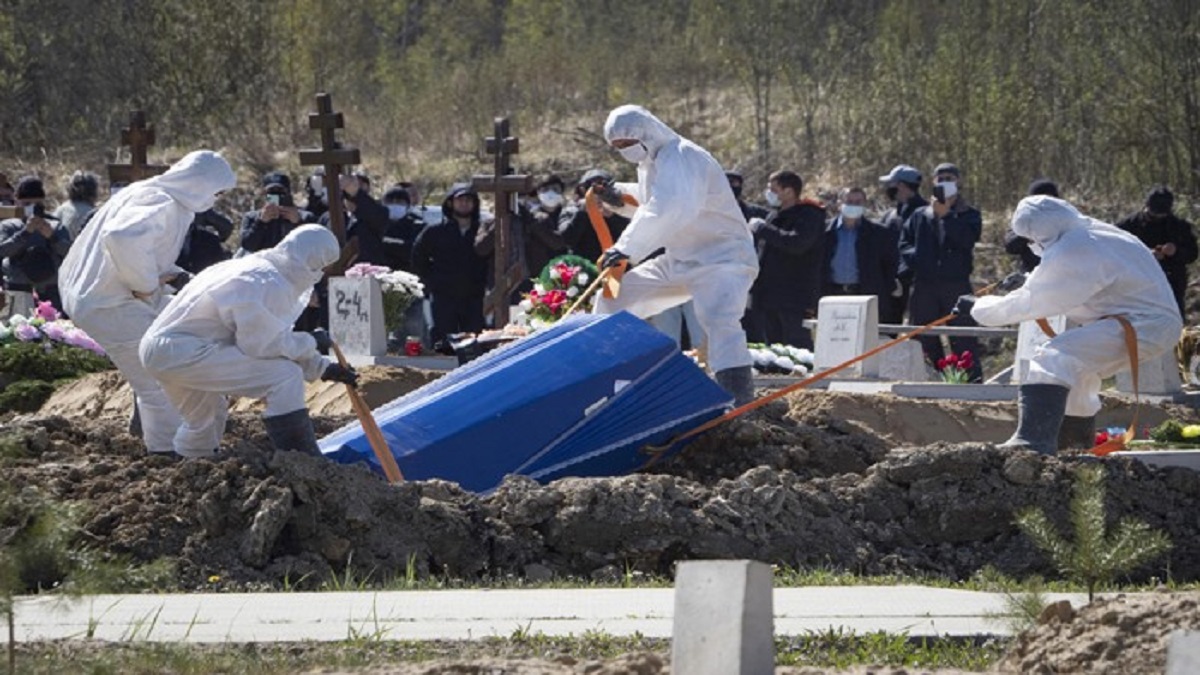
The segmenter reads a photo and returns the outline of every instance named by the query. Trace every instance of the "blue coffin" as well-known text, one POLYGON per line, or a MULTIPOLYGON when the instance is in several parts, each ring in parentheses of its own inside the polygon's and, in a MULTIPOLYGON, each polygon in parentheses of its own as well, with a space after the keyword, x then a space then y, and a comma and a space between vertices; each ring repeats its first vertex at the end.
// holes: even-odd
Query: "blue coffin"
MULTIPOLYGON (((677 434, 724 413, 732 399, 676 347, 675 341, 624 311, 610 316, 578 315, 475 359, 433 382, 375 410, 374 415, 402 472, 409 481, 437 478, 455 481, 471 491, 485 492, 497 487, 506 474, 523 474, 544 482, 567 476, 609 476, 629 473, 644 465, 649 458, 642 450, 647 445, 664 443, 677 434)), ((368 462, 376 471, 383 473, 358 422, 341 428, 320 441, 322 453, 340 463, 368 462)))

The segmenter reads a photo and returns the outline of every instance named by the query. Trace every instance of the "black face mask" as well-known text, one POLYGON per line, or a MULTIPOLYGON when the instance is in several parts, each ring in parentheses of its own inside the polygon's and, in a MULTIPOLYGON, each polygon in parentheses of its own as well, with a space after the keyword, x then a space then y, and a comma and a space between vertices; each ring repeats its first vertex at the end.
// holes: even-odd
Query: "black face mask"
POLYGON ((898 187, 893 187, 886 188, 886 194, 888 199, 892 201, 896 200, 898 193, 898 187))
POLYGON ((740 185, 735 186, 731 185, 731 188, 736 199, 740 200, 742 193, 742 186, 740 185))

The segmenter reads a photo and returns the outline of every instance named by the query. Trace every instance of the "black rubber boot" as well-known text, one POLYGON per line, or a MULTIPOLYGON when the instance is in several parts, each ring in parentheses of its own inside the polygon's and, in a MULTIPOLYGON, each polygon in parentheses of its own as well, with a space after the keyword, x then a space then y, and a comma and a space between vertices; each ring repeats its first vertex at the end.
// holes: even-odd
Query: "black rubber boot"
POLYGON ((721 370, 715 373, 715 380, 722 388, 734 397, 735 406, 741 406, 755 399, 755 394, 753 384, 753 374, 751 366, 744 366, 721 370))
POLYGON ((307 409, 301 409, 285 414, 263 418, 267 433, 274 446, 280 450, 292 450, 315 456, 321 456, 311 418, 307 409))
POLYGON ((1095 416, 1086 417, 1068 416, 1064 417, 1058 436, 1058 450, 1073 449, 1090 450, 1095 444, 1095 416))
POLYGON ((133 397, 134 403, 131 415, 128 424, 128 434, 137 438, 142 438, 143 434, 139 409, 138 407, 136 393, 133 397))
POLYGON ((1019 386, 1019 414, 1017 431, 1011 438, 998 447, 1013 449, 1031 449, 1044 455, 1056 455, 1059 433, 1064 418, 1069 387, 1052 384, 1028 384, 1019 386))

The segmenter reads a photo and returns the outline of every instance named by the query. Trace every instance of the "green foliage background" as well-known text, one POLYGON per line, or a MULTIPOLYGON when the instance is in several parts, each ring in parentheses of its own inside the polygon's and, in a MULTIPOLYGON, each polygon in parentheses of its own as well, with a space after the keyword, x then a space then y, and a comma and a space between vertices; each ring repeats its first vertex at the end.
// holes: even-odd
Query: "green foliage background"
POLYGON ((496 115, 510 114, 523 141, 522 164, 541 170, 571 170, 615 162, 598 136, 606 110, 621 103, 640 102, 759 183, 771 169, 787 165, 828 184, 867 183, 899 161, 930 169, 939 161, 954 160, 963 167, 972 197, 986 208, 1009 208, 1032 178, 1048 175, 1063 183, 1074 198, 1137 204, 1149 184, 1163 181, 1192 196, 1200 193, 1200 4, 1190 0, 981 0, 957 3, 916 0, 378 0, 338 3, 315 0, 93 0, 0 0, 0 161, 33 162, 60 154, 113 159, 119 130, 134 105, 145 108, 165 141, 178 148, 209 146, 236 149, 249 167, 266 168, 315 141, 306 119, 315 91, 328 90, 348 119, 347 140, 360 146, 375 169, 399 177, 463 174, 480 169, 481 138, 496 115))

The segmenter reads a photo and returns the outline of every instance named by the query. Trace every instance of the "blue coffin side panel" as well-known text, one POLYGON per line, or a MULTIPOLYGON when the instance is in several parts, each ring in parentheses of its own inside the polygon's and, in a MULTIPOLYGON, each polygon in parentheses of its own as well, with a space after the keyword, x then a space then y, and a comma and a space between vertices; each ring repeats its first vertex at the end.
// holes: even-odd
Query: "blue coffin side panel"
MULTIPOLYGON (((633 316, 621 313, 609 316, 581 315, 485 354, 433 382, 374 411, 374 415, 405 477, 411 480, 438 478, 452 480, 473 491, 490 491, 509 473, 521 473, 545 481, 564 476, 620 475, 636 469, 650 458, 638 452, 645 444, 663 442, 675 434, 722 413, 730 400, 728 395, 678 350, 672 340, 633 316)), ((341 463, 368 462, 377 472, 381 470, 358 423, 345 426, 320 441, 323 454, 341 463)))

